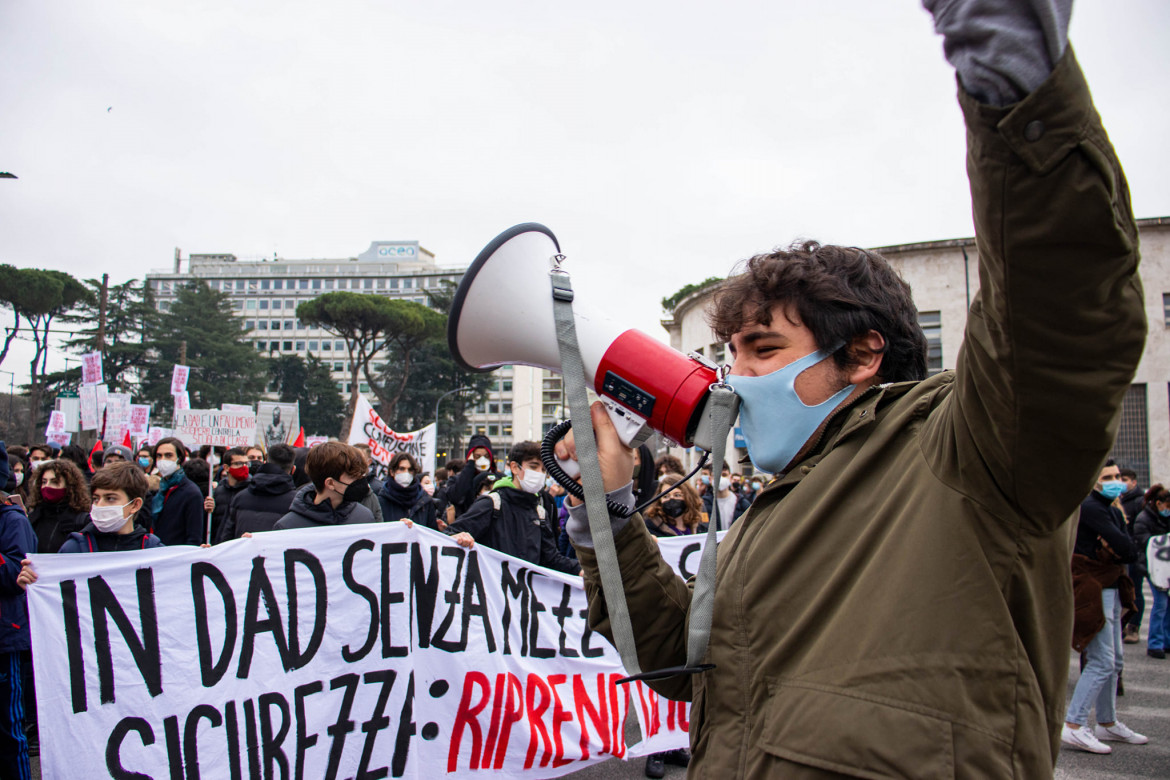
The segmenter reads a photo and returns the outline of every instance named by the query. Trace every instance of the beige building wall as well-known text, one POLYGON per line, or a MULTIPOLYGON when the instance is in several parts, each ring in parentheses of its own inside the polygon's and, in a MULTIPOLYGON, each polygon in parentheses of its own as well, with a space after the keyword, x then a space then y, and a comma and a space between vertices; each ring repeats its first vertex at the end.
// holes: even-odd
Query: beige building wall
MULTIPOLYGON (((1170 483, 1170 218, 1152 218, 1138 221, 1142 249, 1141 276, 1143 281, 1149 330, 1145 351, 1124 411, 1123 434, 1139 426, 1144 415, 1149 464, 1140 464, 1116 451, 1121 462, 1147 474, 1152 482, 1170 483)), ((963 335, 969 303, 978 291, 978 254, 973 239, 958 239, 876 248, 910 284, 919 312, 939 312, 942 369, 954 368, 963 335)), ((662 321, 673 347, 683 352, 698 351, 722 364, 721 352, 703 318, 711 293, 710 289, 697 292, 677 304, 671 319, 662 321)), ((676 448, 671 452, 687 461, 688 453, 676 448)), ((1131 439, 1125 443, 1127 453, 1136 449, 1131 439)))

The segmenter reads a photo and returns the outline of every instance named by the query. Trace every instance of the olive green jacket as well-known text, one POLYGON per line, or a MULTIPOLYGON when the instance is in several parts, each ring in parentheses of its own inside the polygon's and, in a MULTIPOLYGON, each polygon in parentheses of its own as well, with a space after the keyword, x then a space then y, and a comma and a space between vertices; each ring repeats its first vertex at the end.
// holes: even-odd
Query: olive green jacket
MULTIPOLYGON (((1017 105, 996 109, 959 94, 968 129, 968 163, 980 261, 981 289, 972 306, 956 368, 923 381, 875 387, 833 415, 810 455, 764 490, 720 545, 709 660, 716 669, 694 677, 676 677, 652 684, 662 695, 691 701, 692 777, 1037 778, 1052 776, 1063 718, 1072 620, 1070 566, 1073 516, 1114 441, 1121 403, 1143 350, 1145 325, 1135 229, 1125 180, 1070 48, 1045 84, 1017 105)), ((635 517, 616 537, 642 668, 650 670, 684 664, 690 587, 666 567, 641 519, 635 517)), ((580 547, 594 629, 609 633, 593 550, 580 547)))

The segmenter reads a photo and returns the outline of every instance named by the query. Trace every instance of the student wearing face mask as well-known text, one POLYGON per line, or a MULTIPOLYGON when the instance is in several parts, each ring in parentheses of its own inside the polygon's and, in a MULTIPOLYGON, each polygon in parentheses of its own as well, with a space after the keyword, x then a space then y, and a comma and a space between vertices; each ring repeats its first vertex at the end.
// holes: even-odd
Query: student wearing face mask
POLYGON ((237 447, 225 450, 222 459, 223 471, 219 480, 209 501, 204 502, 205 511, 210 505, 212 514, 212 537, 220 539, 233 499, 250 485, 250 470, 245 449, 237 447))
POLYGON ((471 548, 477 542, 494 549, 541 566, 572 574, 580 573, 580 565, 558 552, 550 518, 541 494, 545 484, 545 471, 540 456, 540 445, 534 442, 520 442, 511 448, 508 458, 508 474, 495 483, 491 492, 477 499, 467 511, 446 530, 458 544, 471 548))
POLYGON ((718 506, 720 523, 719 530, 727 530, 735 520, 739 518, 750 506, 750 500, 732 491, 730 469, 728 465, 724 464, 719 483, 702 495, 703 510, 710 519, 715 517, 714 507, 718 506))
POLYGON ((28 507, 30 521, 38 539, 37 553, 56 553, 70 534, 81 529, 88 522, 90 507, 90 491, 80 470, 69 460, 48 460, 40 463, 34 474, 28 507))
POLYGON ((494 456, 490 440, 482 434, 472 435, 469 441, 466 463, 453 480, 449 481, 446 490, 446 497, 449 505, 453 510, 452 517, 457 518, 469 509, 477 496, 474 487, 477 476, 494 470, 494 456))
POLYGON ((420 466, 410 453, 400 452, 391 457, 386 480, 377 498, 380 505, 383 521, 390 522, 408 520, 438 531, 436 508, 431 495, 424 490, 420 480, 420 466))
MULTIPOLYGON (((0 615, 4 616, 0 624, 0 777, 31 778, 29 741, 25 731, 25 703, 28 698, 24 689, 24 661, 30 648, 30 634, 26 599, 20 582, 21 560, 37 549, 37 538, 21 505, 10 501, 5 489, 9 483, 10 465, 4 442, 0 441, 0 615)), ((30 713, 31 723, 35 723, 35 701, 30 701, 34 710, 30 713)), ((35 724, 31 728, 35 745, 35 724)))
POLYGON ((373 513, 359 502, 369 494, 367 468, 360 452, 350 445, 332 441, 320 444, 310 449, 305 458, 305 470, 310 482, 298 491, 289 510, 274 526, 274 530, 321 527, 376 522, 373 513))
MULTIPOLYGON (((201 545, 205 540, 205 497, 200 487, 189 478, 185 469, 189 453, 185 444, 176 437, 162 438, 154 447, 154 460, 160 481, 156 492, 147 498, 146 507, 149 514, 144 513, 143 524, 168 546, 184 545, 201 545)), ((201 472, 205 483, 207 471, 201 472)), ((204 461, 199 463, 200 467, 207 468, 204 461)))
POLYGON ((656 537, 668 537, 689 535, 706 531, 709 517, 704 511, 702 501, 691 483, 684 481, 682 476, 677 474, 665 474, 658 483, 655 494, 677 485, 646 510, 646 525, 651 534, 656 537))
POLYGON ((273 530, 274 524, 289 511, 297 490, 293 476, 295 472, 295 452, 291 446, 282 443, 273 445, 268 452, 268 460, 260 463, 259 468, 249 480, 245 489, 233 498, 225 520, 216 538, 217 543, 239 538, 245 534, 273 530))

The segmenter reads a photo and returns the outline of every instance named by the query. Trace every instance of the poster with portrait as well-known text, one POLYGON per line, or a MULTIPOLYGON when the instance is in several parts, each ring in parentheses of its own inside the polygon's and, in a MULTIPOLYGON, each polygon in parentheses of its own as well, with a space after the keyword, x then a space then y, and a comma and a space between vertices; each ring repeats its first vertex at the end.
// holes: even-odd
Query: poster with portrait
POLYGON ((299 419, 299 402, 288 403, 260 401, 257 405, 257 442, 266 448, 278 443, 292 444, 296 439, 299 433, 300 424, 299 419))

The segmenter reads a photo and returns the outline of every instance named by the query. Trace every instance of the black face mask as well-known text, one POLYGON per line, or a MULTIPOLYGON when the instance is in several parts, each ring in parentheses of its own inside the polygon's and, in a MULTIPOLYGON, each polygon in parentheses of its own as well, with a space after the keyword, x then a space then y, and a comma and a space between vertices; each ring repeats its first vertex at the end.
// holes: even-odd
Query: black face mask
POLYGON ((345 487, 343 495, 343 500, 347 502, 359 502, 365 498, 370 492, 368 477, 363 477, 354 481, 345 487))
POLYGON ((685 500, 681 499, 670 499, 662 502, 662 508, 664 513, 671 518, 677 518, 685 514, 687 508, 685 500))

